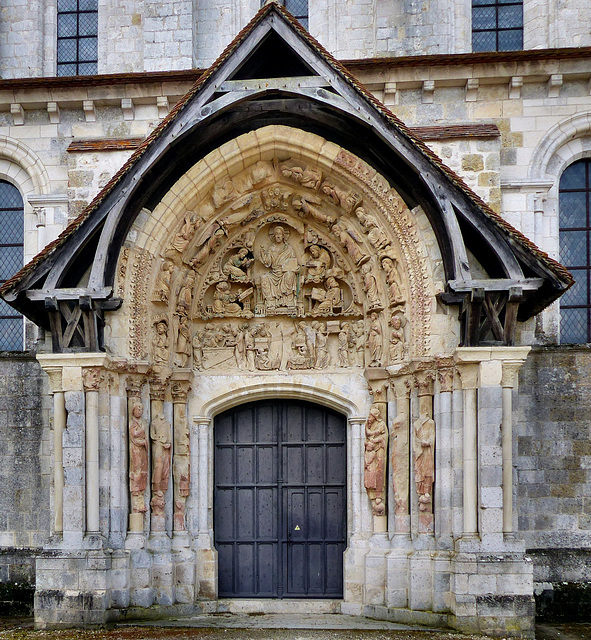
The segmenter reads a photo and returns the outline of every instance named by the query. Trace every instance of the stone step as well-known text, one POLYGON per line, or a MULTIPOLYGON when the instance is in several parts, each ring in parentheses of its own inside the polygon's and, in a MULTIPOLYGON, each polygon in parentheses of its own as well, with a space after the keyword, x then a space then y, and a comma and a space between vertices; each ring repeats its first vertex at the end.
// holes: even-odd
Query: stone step
POLYGON ((292 599, 219 599, 217 608, 218 612, 227 612, 237 614, 318 614, 341 613, 341 600, 292 599))

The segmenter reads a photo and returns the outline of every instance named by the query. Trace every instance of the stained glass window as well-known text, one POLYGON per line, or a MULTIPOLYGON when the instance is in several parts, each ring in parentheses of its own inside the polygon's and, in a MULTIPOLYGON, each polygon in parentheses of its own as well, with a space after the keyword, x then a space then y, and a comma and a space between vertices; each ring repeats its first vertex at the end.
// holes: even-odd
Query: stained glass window
POLYGON ((98 13, 97 0, 58 0, 57 33, 57 76, 89 75, 97 73, 98 19, 98 13))
POLYGON ((572 273, 576 282, 560 299, 561 317, 561 343, 591 343, 591 160, 585 159, 573 163, 563 172, 559 187, 559 224, 560 260, 572 273))
POLYGON ((472 0, 472 45, 473 51, 502 51, 521 50, 523 46, 523 0, 472 0))
MULTIPOLYGON (((23 266, 23 242, 24 236, 23 213, 23 201, 19 191, 15 186, 8 182, 0 180, 0 285, 4 282, 23 266)), ((0 351, 15 351, 23 349, 23 321, 22 316, 0 299, 0 351)))

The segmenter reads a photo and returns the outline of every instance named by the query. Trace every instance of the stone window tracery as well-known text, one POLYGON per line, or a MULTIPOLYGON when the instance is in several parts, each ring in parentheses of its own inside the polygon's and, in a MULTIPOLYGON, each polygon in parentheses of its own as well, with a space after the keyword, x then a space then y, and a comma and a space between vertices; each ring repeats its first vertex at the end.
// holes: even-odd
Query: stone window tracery
MULTIPOLYGON (((19 191, 12 183, 0 179, 0 284, 6 281, 23 266, 24 234, 23 215, 24 217, 23 200, 19 191)), ((22 316, 0 299, 0 351, 17 351, 23 349, 23 323, 22 316)))
POLYGON ((559 194, 559 222, 560 260, 572 273, 576 282, 562 297, 560 302, 561 314, 561 343, 591 343, 591 171, 591 160, 584 159, 575 162, 565 169, 560 179, 559 194))

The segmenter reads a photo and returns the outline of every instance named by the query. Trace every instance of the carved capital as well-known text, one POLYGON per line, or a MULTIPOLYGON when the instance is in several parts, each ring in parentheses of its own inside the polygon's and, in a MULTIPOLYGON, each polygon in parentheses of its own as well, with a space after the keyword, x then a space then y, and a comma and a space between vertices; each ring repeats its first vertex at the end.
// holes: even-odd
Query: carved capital
POLYGON ((421 397, 422 396, 433 395, 433 385, 435 378, 435 373, 432 371, 424 371, 416 374, 413 378, 414 384, 418 391, 418 396, 421 397))
POLYGON ((501 386, 504 388, 513 388, 515 385, 516 377, 524 362, 523 360, 504 360, 502 363, 502 369, 501 386))
POLYGON ((398 399, 409 398, 412 386, 410 378, 407 374, 403 376, 399 376, 391 379, 390 383, 395 392, 396 398, 398 399))
POLYGON ((186 403, 189 390, 191 389, 189 382, 185 381, 173 380, 171 386, 171 391, 173 403, 186 403))
POLYGON ((167 385, 167 381, 159 378, 151 378, 150 381, 150 387, 149 392, 151 400, 158 400, 163 402, 165 399, 166 389, 167 385))
POLYGON ((146 381, 145 377, 128 376, 126 380, 126 388, 128 397, 139 397, 141 394, 141 390, 146 381))
POLYGON ((466 364, 458 367, 458 371, 463 389, 474 389, 478 387, 479 371, 479 364, 466 364))
POLYGON ((98 367, 86 367, 82 369, 82 377, 84 389, 86 391, 99 391, 101 382, 101 369, 98 367))
POLYGON ((382 403, 387 402, 388 374, 386 370, 382 368, 375 368, 369 369, 369 368, 365 370, 365 376, 368 381, 368 389, 374 403, 382 403))
POLYGON ((455 372, 453 368, 445 368, 443 369, 439 369, 437 373, 440 385, 440 391, 443 393, 453 392, 453 387, 455 372))
POLYGON ((62 367, 45 367, 44 370, 48 374, 51 392, 54 393, 63 391, 62 382, 62 367))

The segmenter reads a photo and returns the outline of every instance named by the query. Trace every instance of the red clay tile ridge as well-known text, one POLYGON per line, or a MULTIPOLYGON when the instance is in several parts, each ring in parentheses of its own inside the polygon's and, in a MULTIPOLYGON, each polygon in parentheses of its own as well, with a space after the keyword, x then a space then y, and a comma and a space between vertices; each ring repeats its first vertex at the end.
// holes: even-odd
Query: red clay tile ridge
POLYGON ((136 150, 141 144, 144 138, 133 138, 131 139, 108 139, 86 140, 77 140, 72 142, 67 149, 68 152, 86 152, 101 151, 124 150, 136 150))

